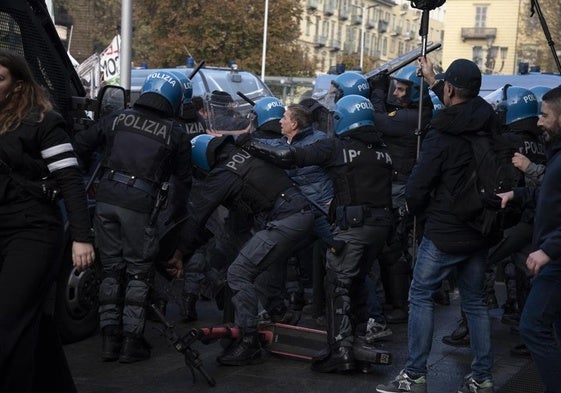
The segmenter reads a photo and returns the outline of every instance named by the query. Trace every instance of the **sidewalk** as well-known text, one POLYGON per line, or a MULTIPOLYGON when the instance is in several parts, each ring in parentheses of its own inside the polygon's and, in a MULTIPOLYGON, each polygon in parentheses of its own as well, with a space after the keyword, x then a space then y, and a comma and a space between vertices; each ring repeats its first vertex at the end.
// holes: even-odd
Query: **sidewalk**
MULTIPOLYGON (((215 359, 222 349, 219 343, 208 344, 196 343, 193 347, 200 351, 206 370, 216 381, 216 387, 209 387, 199 374, 194 385, 190 374, 184 364, 182 355, 175 351, 157 331, 158 324, 149 321, 146 331, 146 338, 153 344, 152 357, 147 361, 126 365, 115 362, 105 363, 100 361, 101 338, 97 335, 81 342, 64 346, 79 393, 143 393, 208 392, 220 393, 235 392, 305 393, 374 392, 376 384, 388 382, 404 367, 407 353, 407 325, 390 325, 394 334, 383 344, 383 348, 393 353, 393 364, 388 366, 376 366, 371 374, 322 374, 311 371, 308 362, 295 360, 269 355, 264 363, 245 367, 229 367, 217 365, 215 359)), ((428 392, 440 393, 455 392, 465 376, 470 370, 471 354, 469 348, 454 348, 441 343, 441 338, 454 329, 460 316, 458 295, 453 292, 450 306, 435 305, 435 330, 432 353, 429 359, 428 392)), ((510 380, 520 371, 532 371, 531 359, 511 357, 509 349, 518 343, 517 337, 509 333, 509 327, 500 322, 501 309, 491 310, 493 337, 495 390, 508 386, 510 380)), ((210 326, 220 324, 222 316, 212 301, 198 301, 199 321, 194 324, 177 323, 176 327, 178 334, 184 334, 192 327, 210 326)), ((168 306, 167 318, 171 321, 179 320, 179 308, 170 302, 168 306)), ((314 323, 306 314, 299 325, 314 327, 314 323)), ((497 290, 498 296, 504 293, 504 286, 498 283, 497 290)), ((527 393, 531 390, 519 390, 527 393)), ((536 386, 536 393, 541 390, 536 386)))

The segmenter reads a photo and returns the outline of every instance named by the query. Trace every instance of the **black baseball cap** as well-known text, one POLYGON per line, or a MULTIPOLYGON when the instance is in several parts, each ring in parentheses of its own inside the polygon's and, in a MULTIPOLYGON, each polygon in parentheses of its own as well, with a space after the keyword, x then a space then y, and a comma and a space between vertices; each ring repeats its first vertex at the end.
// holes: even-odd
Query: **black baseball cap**
POLYGON ((451 63, 444 74, 444 80, 457 88, 465 88, 479 92, 481 85, 481 80, 482 78, 480 69, 474 62, 466 59, 457 59, 451 63))

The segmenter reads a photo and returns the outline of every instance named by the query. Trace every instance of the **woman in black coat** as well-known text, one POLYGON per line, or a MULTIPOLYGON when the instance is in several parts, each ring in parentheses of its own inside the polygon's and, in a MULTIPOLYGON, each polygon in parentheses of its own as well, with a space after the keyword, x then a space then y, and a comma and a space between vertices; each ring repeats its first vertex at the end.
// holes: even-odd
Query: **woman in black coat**
POLYGON ((47 386, 58 392, 76 392, 52 316, 45 312, 45 305, 61 267, 63 244, 63 224, 61 210, 54 200, 55 193, 63 196, 69 223, 73 264, 79 270, 84 269, 94 262, 93 236, 82 177, 62 117, 53 110, 47 92, 35 82, 24 58, 13 52, 0 49, 0 392, 30 392, 42 390, 47 386))

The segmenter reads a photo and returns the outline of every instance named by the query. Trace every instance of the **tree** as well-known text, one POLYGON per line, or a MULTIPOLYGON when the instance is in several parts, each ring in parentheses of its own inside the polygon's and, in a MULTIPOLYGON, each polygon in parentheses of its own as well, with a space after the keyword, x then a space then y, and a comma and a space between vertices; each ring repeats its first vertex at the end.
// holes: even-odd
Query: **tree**
MULTIPOLYGON (((132 50, 133 62, 139 64, 145 60, 151 68, 172 67, 185 63, 186 58, 189 54, 197 60, 205 59, 206 65, 227 66, 230 60, 236 60, 241 68, 259 73, 261 69, 265 1, 243 0, 135 0, 133 4, 133 45, 132 50)), ((310 76, 314 74, 313 64, 305 58, 303 49, 296 43, 300 34, 299 25, 303 10, 299 0, 288 0, 276 1, 270 0, 269 5, 266 66, 268 75, 310 76)), ((109 0, 55 0, 56 5, 66 8, 70 15, 85 8, 92 9, 91 18, 86 22, 87 26, 80 26, 80 30, 89 36, 92 43, 91 52, 99 52, 105 48, 120 30, 121 2, 109 0)))
MULTIPOLYGON (((133 53, 135 62, 146 61, 153 67, 163 67, 184 64, 186 58, 189 54, 197 60, 205 60, 207 65, 224 66, 235 59, 241 68, 259 73, 261 68, 264 15, 264 1, 257 2, 250 0, 232 0, 228 1, 210 0, 187 1, 183 0, 161 0, 157 2, 149 0, 138 0, 135 4, 134 20, 135 32, 133 42, 133 53)), ((299 36, 299 26, 302 10, 298 0, 270 1, 268 23, 267 48, 267 73, 279 75, 313 75, 313 66, 305 61, 302 49, 295 44, 299 36)))
MULTIPOLYGON (((517 56, 520 62, 528 62, 530 66, 535 65, 539 65, 542 72, 559 72, 555 63, 554 58, 543 31, 537 12, 530 18, 531 10, 531 0, 525 0, 521 7, 520 15, 519 44, 517 50, 517 56)), ((550 33, 552 37, 553 42, 559 43, 561 39, 561 5, 558 0, 539 0, 539 5, 547 24, 550 33)), ((558 46, 557 50, 561 49, 558 46)))

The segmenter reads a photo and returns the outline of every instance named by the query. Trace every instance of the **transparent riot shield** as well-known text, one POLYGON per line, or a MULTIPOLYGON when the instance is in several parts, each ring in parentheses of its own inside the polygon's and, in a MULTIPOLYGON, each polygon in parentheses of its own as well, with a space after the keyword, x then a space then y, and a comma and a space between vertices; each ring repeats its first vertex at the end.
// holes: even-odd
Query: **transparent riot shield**
POLYGON ((252 122, 248 116, 241 113, 237 108, 237 104, 229 94, 225 92, 219 92, 215 91, 206 95, 204 102, 208 125, 211 133, 222 134, 235 134, 248 131, 252 122))
POLYGON ((330 112, 334 110, 335 106, 335 103, 341 98, 342 94, 340 88, 337 86, 332 82, 330 87, 328 91, 322 98, 318 100, 324 107, 330 111, 330 112))

